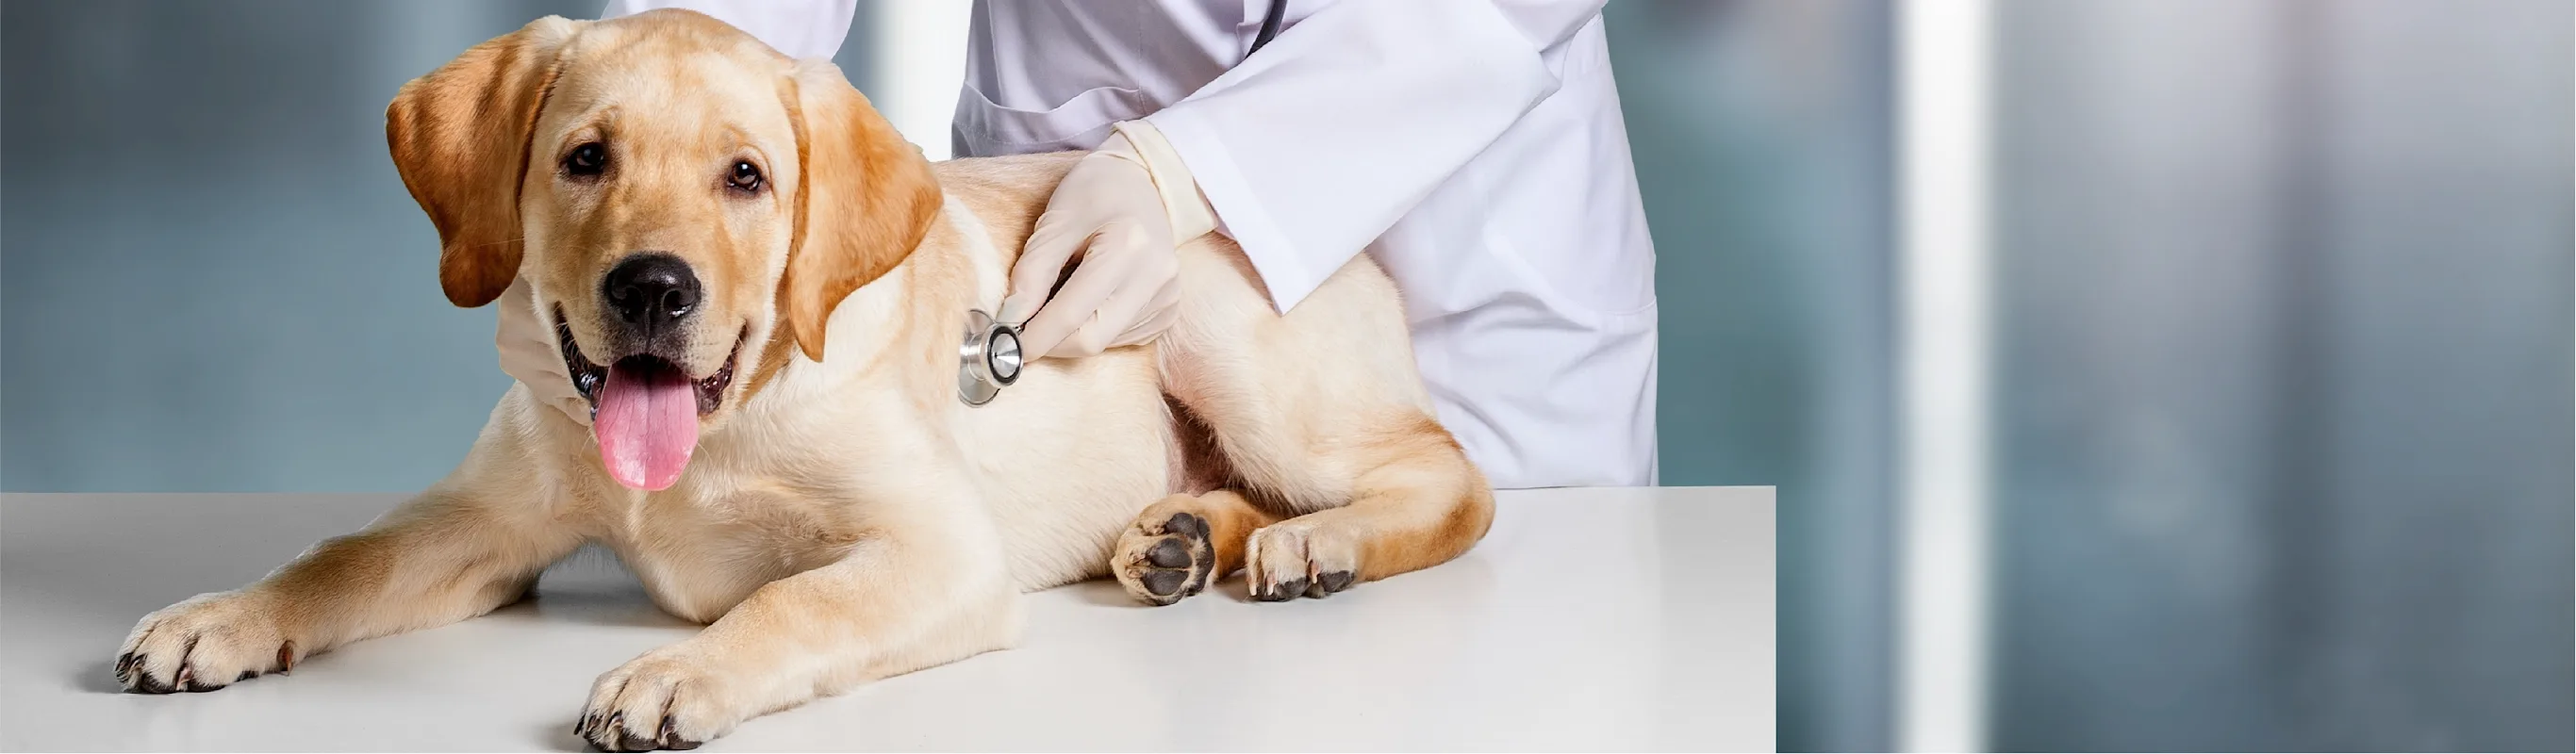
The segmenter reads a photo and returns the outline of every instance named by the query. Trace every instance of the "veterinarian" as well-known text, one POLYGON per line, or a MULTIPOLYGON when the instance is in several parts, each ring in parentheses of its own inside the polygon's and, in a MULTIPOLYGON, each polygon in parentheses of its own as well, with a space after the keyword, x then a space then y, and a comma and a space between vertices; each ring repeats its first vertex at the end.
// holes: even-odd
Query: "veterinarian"
MULTIPOLYGON (((1026 351, 1049 358, 1077 357, 1151 340, 1174 319, 1177 242, 1213 230, 1237 241, 1284 314, 1356 253, 1372 253, 1404 295, 1417 359, 1439 417, 1498 488, 1654 483, 1657 345, 1652 246, 1639 198, 1600 16, 1602 1, 1426 0, 1286 3, 1258 55, 1251 52, 1274 0, 1041 1, 976 2, 952 138, 957 157, 1095 149, 1065 177, 1016 264, 1001 318, 1025 324, 1026 351), (1051 301, 1048 290, 1071 259, 1082 263, 1051 301)), ((793 57, 833 57, 848 34, 857 0, 611 0, 602 17, 684 6, 729 22, 793 57)), ((502 309, 503 367, 528 386, 570 394, 553 343, 523 299, 502 309)))

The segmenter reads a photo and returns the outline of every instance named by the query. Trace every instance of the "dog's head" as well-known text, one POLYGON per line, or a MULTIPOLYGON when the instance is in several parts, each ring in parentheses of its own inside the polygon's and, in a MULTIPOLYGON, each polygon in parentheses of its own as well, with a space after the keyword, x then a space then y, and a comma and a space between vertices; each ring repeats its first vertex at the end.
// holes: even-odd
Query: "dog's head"
POLYGON ((669 9, 599 23, 548 17, 468 50, 447 65, 404 86, 387 111, 387 135, 397 170, 441 235, 440 278, 447 297, 458 306, 482 306, 524 274, 542 315, 554 323, 574 387, 592 401, 602 458, 613 476, 629 487, 661 490, 677 480, 701 428, 719 422, 746 397, 750 365, 774 339, 789 338, 805 357, 820 360, 830 310, 850 292, 892 269, 921 241, 940 204, 939 190, 920 151, 898 135, 828 61, 791 61, 743 32, 701 14, 669 9))

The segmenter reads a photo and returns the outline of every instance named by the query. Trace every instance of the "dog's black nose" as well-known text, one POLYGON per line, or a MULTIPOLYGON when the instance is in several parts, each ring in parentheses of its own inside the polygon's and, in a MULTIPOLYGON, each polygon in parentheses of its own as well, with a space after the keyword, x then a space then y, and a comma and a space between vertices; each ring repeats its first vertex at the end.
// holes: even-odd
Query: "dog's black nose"
POLYGON ((602 285, 603 298, 625 323, 639 327, 646 334, 662 332, 690 313, 700 301, 700 282, 686 262, 668 253, 641 253, 627 258, 605 276, 602 285))

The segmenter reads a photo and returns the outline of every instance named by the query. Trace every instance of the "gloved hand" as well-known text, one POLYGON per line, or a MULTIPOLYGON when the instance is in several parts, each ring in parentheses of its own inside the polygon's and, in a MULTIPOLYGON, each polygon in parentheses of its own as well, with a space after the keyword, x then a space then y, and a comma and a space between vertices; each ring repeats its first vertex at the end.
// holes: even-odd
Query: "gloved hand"
POLYGON ((535 310, 532 289, 525 279, 516 279, 497 301, 498 317, 496 340, 502 370, 523 384, 537 403, 560 410, 577 423, 588 425, 591 420, 591 407, 571 383, 550 316, 543 316, 535 310))
POLYGON ((1214 230, 1216 217, 1186 167, 1157 130, 1141 120, 1114 124, 1115 134, 1077 163, 1056 189, 1014 266, 1010 290, 997 317, 1003 322, 1022 323, 1021 342, 1030 358, 1092 356, 1109 348, 1151 341, 1177 317, 1178 275, 1177 245, 1214 230), (1077 256, 1080 264, 1051 299, 1050 290, 1077 256))

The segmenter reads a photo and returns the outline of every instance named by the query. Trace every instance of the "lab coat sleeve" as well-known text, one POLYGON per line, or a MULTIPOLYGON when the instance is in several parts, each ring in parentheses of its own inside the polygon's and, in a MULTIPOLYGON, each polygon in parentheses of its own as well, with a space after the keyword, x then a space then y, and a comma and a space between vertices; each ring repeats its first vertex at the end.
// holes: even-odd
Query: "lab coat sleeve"
POLYGON ((598 17, 610 19, 662 8, 681 8, 697 11, 735 26, 791 58, 833 58, 849 34, 858 0, 611 0, 598 17))
POLYGON ((1241 63, 1186 98, 1145 119, 1161 131, 1192 172, 1227 233, 1239 244, 1258 270, 1279 312, 1289 310, 1560 85, 1557 50, 1600 13, 1604 0, 1363 0, 1333 4, 1300 21, 1241 63))

